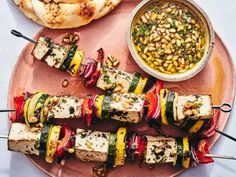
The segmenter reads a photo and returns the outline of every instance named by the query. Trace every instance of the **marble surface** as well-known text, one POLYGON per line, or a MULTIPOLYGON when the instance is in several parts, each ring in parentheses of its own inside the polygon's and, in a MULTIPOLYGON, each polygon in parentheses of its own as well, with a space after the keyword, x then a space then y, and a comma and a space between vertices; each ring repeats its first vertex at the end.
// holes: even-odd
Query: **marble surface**
MULTIPOLYGON (((25 33, 29 36, 33 36, 40 28, 40 26, 32 22, 22 15, 13 3, 13 0, 0 0, 0 62, 1 60, 0 69, 0 108, 7 108, 7 99, 8 87, 10 76, 18 55, 26 44, 26 41, 22 40, 16 40, 16 38, 10 34, 10 29, 16 29, 25 33)), ((208 14, 213 24, 215 30, 223 40, 231 55, 234 61, 234 65, 236 62, 236 33, 236 0, 195 0, 208 14)), ((11 152, 7 150, 7 141, 3 139, 0 139, 0 176, 3 177, 41 177, 46 175, 34 166, 23 154, 11 152)), ((217 177, 225 176, 230 177, 236 176, 236 161, 222 160, 215 160, 215 164, 203 165, 190 169, 179 175, 179 176, 186 177, 192 176, 217 177)), ((217 154, 223 154, 236 156, 236 150, 235 152, 236 143, 223 137, 222 136, 212 149, 212 153, 217 154)), ((236 104, 235 104, 229 120, 224 132, 234 135, 236 135, 236 104)), ((0 134, 7 134, 8 130, 8 117, 6 113, 0 113, 0 134)))

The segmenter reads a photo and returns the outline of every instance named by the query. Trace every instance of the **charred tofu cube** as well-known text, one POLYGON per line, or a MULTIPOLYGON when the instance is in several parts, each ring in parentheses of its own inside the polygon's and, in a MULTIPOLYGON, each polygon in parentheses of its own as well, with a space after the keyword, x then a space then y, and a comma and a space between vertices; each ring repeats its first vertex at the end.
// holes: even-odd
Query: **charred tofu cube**
POLYGON ((112 100, 110 104, 110 106, 111 118, 117 120, 125 122, 136 123, 138 123, 141 119, 141 113, 143 109, 144 101, 144 96, 143 94, 139 94, 128 93, 124 94, 113 94, 112 96, 112 100))
POLYGON ((56 96, 49 98, 52 100, 48 102, 51 103, 47 106, 49 111, 48 112, 48 118, 62 119, 75 118, 80 118, 81 116, 81 109, 83 101, 83 99, 78 99, 77 97, 67 96, 56 96), (51 105, 52 103, 53 105, 53 106, 51 105))
POLYGON ((45 60, 49 66, 57 68, 61 68, 60 67, 63 63, 67 55, 67 51, 68 52, 66 48, 58 44, 52 43, 51 52, 46 58, 45 60))
POLYGON ((103 66, 101 70, 101 72, 99 78, 97 82, 97 87, 103 90, 106 90, 113 89, 119 85, 121 85, 124 93, 127 93, 131 82, 132 82, 133 75, 125 72, 124 71, 120 71, 114 68, 110 68, 106 66, 103 66))
POLYGON ((167 163, 173 163, 176 159, 175 157, 177 153, 177 145, 175 139, 173 138, 159 137, 147 136, 147 147, 146 160, 145 160, 147 164, 167 163))
POLYGON ((212 101, 211 96, 209 95, 190 95, 186 96, 179 96, 177 102, 177 119, 180 121, 184 119, 208 119, 212 117, 213 116, 212 101))
POLYGON ((75 139, 76 137, 75 148, 75 153, 77 158, 83 161, 89 161, 104 162, 107 160, 108 154, 109 144, 109 140, 110 134, 108 133, 97 131, 85 130, 81 129, 77 129, 75 139))
POLYGON ((41 37, 40 37, 37 42, 37 43, 34 48, 32 52, 32 54, 35 58, 39 60, 43 60, 44 57, 46 57, 46 55, 50 53, 51 49, 51 40, 49 38, 41 37))
POLYGON ((41 132, 34 132, 30 131, 30 128, 25 125, 27 124, 19 123, 12 123, 10 128, 8 142, 8 149, 11 151, 20 152, 26 154, 32 154, 39 155, 39 149, 38 151, 40 136, 41 136, 41 132))

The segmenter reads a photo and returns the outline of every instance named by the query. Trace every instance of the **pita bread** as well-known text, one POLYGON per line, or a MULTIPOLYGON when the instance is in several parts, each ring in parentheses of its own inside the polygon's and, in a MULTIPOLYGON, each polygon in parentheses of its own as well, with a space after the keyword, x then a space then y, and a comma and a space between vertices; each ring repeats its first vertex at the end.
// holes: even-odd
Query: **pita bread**
POLYGON ((25 15, 30 18, 34 21, 47 27, 52 28, 60 28, 58 29, 67 28, 72 28, 81 26, 85 25, 89 23, 93 20, 98 19, 102 17, 115 8, 122 0, 43 0, 45 1, 39 0, 14 0, 15 2, 25 15))
POLYGON ((14 0, 15 3, 18 7, 24 14, 24 15, 37 23, 41 25, 43 25, 42 21, 38 18, 34 10, 33 9, 32 5, 31 0, 14 0))

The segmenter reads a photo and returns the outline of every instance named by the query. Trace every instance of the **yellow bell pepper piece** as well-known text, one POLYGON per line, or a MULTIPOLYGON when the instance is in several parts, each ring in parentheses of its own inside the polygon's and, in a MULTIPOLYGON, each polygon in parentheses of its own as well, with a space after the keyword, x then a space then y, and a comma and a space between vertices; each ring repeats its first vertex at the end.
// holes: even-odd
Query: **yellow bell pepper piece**
POLYGON ((204 120, 199 120, 189 129, 189 133, 192 134, 198 132, 200 130, 204 123, 204 120))
POLYGON ((189 144, 189 142, 188 137, 184 137, 183 140, 183 155, 184 153, 182 160, 182 164, 184 168, 189 168, 190 162, 190 157, 186 157, 185 154, 190 151, 189 144))
POLYGON ((97 97, 95 102, 97 109, 96 116, 101 119, 102 117, 102 105, 104 97, 104 95, 101 95, 97 97))
POLYGON ((27 114, 29 103, 31 99, 29 98, 28 98, 25 103, 24 106, 23 113, 26 125, 29 127, 30 127, 30 125, 28 121, 27 114))
POLYGON ((72 60, 68 69, 67 68, 67 72, 71 74, 73 76, 75 76, 77 72, 84 57, 84 52, 79 50, 78 49, 75 53, 75 54, 72 60))
POLYGON ((127 131, 127 129, 123 127, 122 127, 118 129, 117 134, 116 149, 115 167, 116 166, 120 165, 124 165, 125 156, 124 158, 125 152, 125 139, 127 131))
POLYGON ((46 150, 46 162, 51 163, 53 163, 55 156, 58 143, 61 127, 62 126, 53 126, 50 130, 47 141, 46 150))
POLYGON ((140 78, 136 87, 134 91, 135 94, 142 94, 143 92, 143 90, 146 84, 147 80, 147 78, 145 77, 140 77, 140 78))
POLYGON ((166 115, 166 97, 167 99, 166 95, 168 94, 168 90, 166 89, 161 89, 160 92, 160 98, 161 112, 161 120, 162 124, 167 125, 168 125, 168 121, 166 115))

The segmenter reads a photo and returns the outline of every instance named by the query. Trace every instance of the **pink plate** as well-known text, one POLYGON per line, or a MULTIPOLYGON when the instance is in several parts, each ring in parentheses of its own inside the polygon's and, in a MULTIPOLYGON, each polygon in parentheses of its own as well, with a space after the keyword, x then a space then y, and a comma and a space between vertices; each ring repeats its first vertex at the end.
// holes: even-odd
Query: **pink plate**
MULTIPOLYGON (((143 73, 139 67, 135 63, 128 50, 126 42, 126 32, 129 15, 133 8, 141 1, 125 0, 118 8, 100 20, 93 22, 89 25, 78 29, 66 30, 52 30, 44 28, 36 35, 35 40, 40 36, 47 36, 60 43, 64 33, 71 31, 77 31, 80 35, 79 48, 84 50, 87 57, 96 57, 96 50, 102 47, 106 54, 111 54, 120 59, 121 61, 119 68, 129 72, 133 72, 137 71, 143 73)), ((19 57, 15 67, 13 71, 10 83, 8 97, 8 106, 13 108, 13 97, 26 91, 31 92, 42 90, 55 95, 59 95, 68 94, 82 97, 88 94, 103 93, 96 88, 88 89, 84 88, 82 81, 78 76, 71 78, 68 73, 63 73, 55 69, 49 67, 44 63, 34 60, 31 54, 33 44, 28 44, 24 49, 19 57), (62 82, 66 77, 71 83, 65 88, 62 87, 62 82)), ((223 102, 227 102, 233 104, 235 85, 235 75, 234 66, 231 58, 220 38, 216 34, 215 48, 212 56, 209 62, 203 71, 193 78, 184 82, 174 83, 164 83, 164 87, 171 88, 178 92, 187 94, 198 93, 212 94, 214 104, 219 104, 223 102)), ((87 163, 81 162, 73 158, 66 161, 65 165, 61 166, 56 163, 50 165, 45 162, 43 157, 28 156, 31 161, 44 172, 51 176, 64 176, 68 177, 75 176, 92 176, 92 169, 96 163, 87 163)), ((134 176, 138 177, 149 176, 173 176, 179 174, 183 169, 174 167, 170 164, 158 165, 151 170, 144 166, 140 168, 137 163, 128 163, 125 166, 117 168, 109 172, 108 176, 113 177, 118 176, 123 177, 134 176)), ((132 125, 128 128, 142 133, 146 133, 155 135, 155 131, 149 128, 144 120, 143 122, 137 125, 132 125)), ((109 121, 100 125, 91 127, 94 129, 107 131, 114 130, 122 123, 109 121)), ((223 131, 229 116, 227 113, 221 113, 219 124, 219 129, 223 131)), ((65 122, 70 126, 75 127, 86 128, 79 119, 65 122)), ((216 135, 208 141, 212 147, 220 135, 216 135)), ((165 129, 169 134, 173 133, 169 129, 165 129)))

